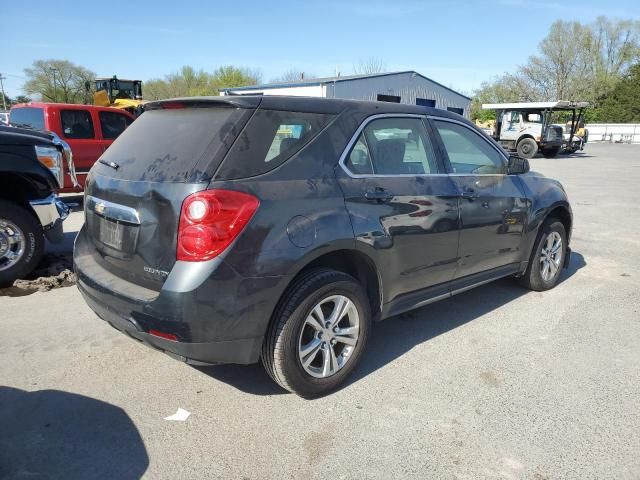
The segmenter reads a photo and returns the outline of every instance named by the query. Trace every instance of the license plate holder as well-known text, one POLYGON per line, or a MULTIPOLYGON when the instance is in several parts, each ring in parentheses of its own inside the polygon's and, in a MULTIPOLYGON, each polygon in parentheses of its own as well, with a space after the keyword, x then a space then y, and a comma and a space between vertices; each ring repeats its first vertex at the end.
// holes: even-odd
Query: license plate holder
POLYGON ((100 242, 107 246, 118 250, 122 250, 124 241, 124 225, 120 223, 111 221, 102 218, 99 223, 99 238, 100 242))

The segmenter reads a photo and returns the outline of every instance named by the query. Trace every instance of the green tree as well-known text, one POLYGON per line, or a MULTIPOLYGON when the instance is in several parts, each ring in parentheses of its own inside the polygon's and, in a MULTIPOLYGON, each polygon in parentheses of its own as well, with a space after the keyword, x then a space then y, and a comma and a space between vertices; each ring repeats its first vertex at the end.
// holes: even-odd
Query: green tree
POLYGON ((248 69, 231 66, 218 67, 212 74, 201 69, 196 71, 193 67, 183 66, 180 71, 167 75, 162 79, 152 79, 145 82, 143 86, 143 95, 146 100, 157 100, 167 98, 218 95, 221 89, 248 85, 258 83, 260 79, 259 73, 248 69))
POLYGON ((26 93, 50 102, 79 103, 88 103, 91 98, 85 87, 86 81, 92 84, 95 77, 95 73, 81 66, 72 63, 66 60, 50 59, 52 60, 36 60, 30 68, 25 68, 24 72, 27 79, 23 88, 26 93))
POLYGON ((24 95, 19 95, 12 99, 12 104, 27 103, 31 102, 33 100, 29 97, 24 95))
POLYGON ((189 66, 183 66, 180 71, 166 75, 163 79, 152 79, 145 82, 143 86, 143 95, 146 100, 158 100, 168 98, 211 95, 215 95, 215 89, 212 83, 212 76, 203 70, 197 70, 189 66))
POLYGON ((216 89, 216 94, 218 94, 220 89, 245 86, 258 84, 262 80, 259 71, 246 68, 228 65, 217 68, 212 75, 212 82, 216 89))
POLYGON ((530 92, 530 86, 526 83, 524 79, 516 75, 505 74, 491 82, 483 82, 478 90, 474 93, 471 105, 471 120, 484 122, 495 119, 495 111, 489 110, 482 110, 482 103, 500 103, 526 101, 531 100, 528 96, 530 92))
POLYGON ((640 60, 640 22, 628 20, 611 20, 605 17, 599 17, 594 23, 587 25, 576 22, 557 21, 553 23, 548 34, 540 43, 537 55, 530 56, 527 63, 518 68, 515 72, 504 75, 484 84, 475 92, 472 113, 477 118, 482 118, 484 114, 479 113, 479 104, 489 101, 496 102, 525 100, 534 101, 548 101, 559 100, 590 101, 596 110, 600 99, 605 98, 627 72, 632 65, 640 60))
POLYGON ((549 34, 542 40, 539 46, 539 54, 530 57, 528 63, 519 69, 519 74, 532 88, 532 96, 546 100, 560 99, 567 100, 584 99, 590 85, 584 80, 588 78, 590 57, 589 47, 590 37, 590 28, 577 22, 570 22, 556 21, 551 25, 549 34))
POLYGON ((5 105, 8 110, 12 104, 12 101, 10 97, 9 97, 5 94, 1 92, 0 93, 0 109, 3 109, 5 105))
POLYGON ((593 121, 619 123, 640 123, 640 62, 632 67, 629 71, 615 86, 607 95, 600 100, 598 107, 593 116, 593 121))

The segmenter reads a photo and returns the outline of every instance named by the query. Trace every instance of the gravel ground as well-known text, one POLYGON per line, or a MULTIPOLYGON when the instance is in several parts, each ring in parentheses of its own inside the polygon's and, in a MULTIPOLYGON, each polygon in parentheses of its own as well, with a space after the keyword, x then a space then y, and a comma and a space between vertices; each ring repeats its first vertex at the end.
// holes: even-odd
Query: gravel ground
MULTIPOLYGON (((128 339, 97 319, 83 302, 74 286, 17 297, 0 297, 0 441, 0 478, 209 478, 380 478, 441 478, 574 479, 640 478, 640 233, 640 211, 636 197, 640 180, 640 145, 588 145, 583 156, 532 160, 532 168, 562 180, 572 201, 575 215, 572 262, 556 289, 541 294, 523 290, 505 279, 377 325, 367 353, 349 385, 335 394, 309 402, 277 389, 259 366, 189 367, 128 339), (165 421, 180 407, 192 413, 185 422, 165 421)), ((70 232, 79 227, 81 216, 75 212, 66 224, 70 232)))

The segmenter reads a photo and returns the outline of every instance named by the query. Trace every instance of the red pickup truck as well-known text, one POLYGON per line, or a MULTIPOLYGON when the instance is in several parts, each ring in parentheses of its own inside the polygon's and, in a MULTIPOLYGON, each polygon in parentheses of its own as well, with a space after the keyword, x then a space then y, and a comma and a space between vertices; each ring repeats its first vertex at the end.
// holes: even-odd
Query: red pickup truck
POLYGON ((77 177, 80 187, 74 187, 71 177, 65 166, 64 185, 60 192, 78 192, 83 190, 86 176, 92 166, 102 154, 113 142, 133 121, 134 117, 127 112, 119 109, 89 105, 32 102, 13 106, 10 111, 9 120, 11 125, 39 130, 46 130, 54 132, 68 143, 71 148, 77 177))

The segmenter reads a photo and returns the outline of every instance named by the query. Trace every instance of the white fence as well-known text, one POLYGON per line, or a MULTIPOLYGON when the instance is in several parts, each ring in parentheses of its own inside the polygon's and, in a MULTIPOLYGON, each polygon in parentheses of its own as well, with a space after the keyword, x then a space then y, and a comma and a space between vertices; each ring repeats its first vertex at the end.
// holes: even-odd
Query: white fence
POLYGON ((588 131, 588 142, 597 142, 640 143, 640 124, 606 124, 595 123, 593 124, 587 124, 586 127, 588 131))

